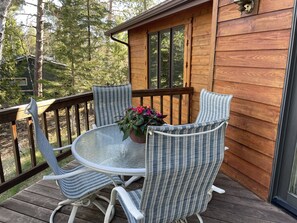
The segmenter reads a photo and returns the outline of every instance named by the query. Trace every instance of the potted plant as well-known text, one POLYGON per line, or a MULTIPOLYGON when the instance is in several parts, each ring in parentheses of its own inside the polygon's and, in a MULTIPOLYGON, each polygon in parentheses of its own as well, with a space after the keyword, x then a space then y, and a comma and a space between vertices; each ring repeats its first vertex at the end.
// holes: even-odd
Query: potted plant
POLYGON ((147 126, 151 125, 158 126, 165 124, 164 118, 168 115, 163 115, 148 106, 139 106, 135 107, 132 107, 127 109, 124 116, 119 120, 117 122, 121 131, 124 133, 123 137, 123 141, 129 137, 135 142, 140 143, 144 143, 146 138, 146 136, 147 126))

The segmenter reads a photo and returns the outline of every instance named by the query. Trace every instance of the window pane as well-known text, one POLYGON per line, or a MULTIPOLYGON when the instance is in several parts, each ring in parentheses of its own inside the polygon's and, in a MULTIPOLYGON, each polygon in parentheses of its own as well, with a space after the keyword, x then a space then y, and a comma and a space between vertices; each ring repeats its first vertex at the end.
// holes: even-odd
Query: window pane
POLYGON ((160 88, 168 88, 169 86, 169 82, 170 64, 170 31, 162 31, 164 32, 160 32, 160 75, 160 88))
POLYGON ((172 48, 173 46, 172 55, 172 87, 183 87, 183 75, 184 55, 184 27, 179 27, 172 30, 173 37, 173 41, 172 48))
POLYGON ((159 86, 157 84, 158 82, 157 74, 158 72, 158 35, 156 34, 150 34, 149 37, 149 88, 151 89, 155 89, 159 86))

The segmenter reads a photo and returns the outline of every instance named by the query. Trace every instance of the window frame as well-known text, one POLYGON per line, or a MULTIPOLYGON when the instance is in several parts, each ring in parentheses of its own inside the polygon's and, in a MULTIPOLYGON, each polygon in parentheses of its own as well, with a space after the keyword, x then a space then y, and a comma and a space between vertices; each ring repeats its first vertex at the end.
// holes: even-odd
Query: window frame
MULTIPOLYGON (((183 29, 184 35, 184 42, 186 39, 186 26, 185 24, 181 24, 176 26, 156 31, 147 33, 147 62, 148 60, 147 67, 147 83, 148 89, 160 89, 161 83, 161 34, 169 31, 170 35, 169 52, 169 61, 170 61, 168 78, 169 82, 168 84, 168 88, 173 88, 173 82, 174 64, 172 59, 173 57, 173 32, 180 29, 183 29), (150 77, 150 67, 151 63, 150 58, 151 47, 150 42, 151 38, 149 38, 153 35, 157 35, 158 44, 157 45, 157 84, 156 88, 152 88, 151 86, 150 77)), ((185 70, 183 69, 183 75, 182 82, 184 87, 185 78, 186 78, 185 74, 185 70)), ((184 43, 183 53, 185 54, 187 46, 184 43)), ((185 57, 183 62, 184 63, 185 63, 185 57)), ((184 69, 184 65, 183 66, 184 69)))

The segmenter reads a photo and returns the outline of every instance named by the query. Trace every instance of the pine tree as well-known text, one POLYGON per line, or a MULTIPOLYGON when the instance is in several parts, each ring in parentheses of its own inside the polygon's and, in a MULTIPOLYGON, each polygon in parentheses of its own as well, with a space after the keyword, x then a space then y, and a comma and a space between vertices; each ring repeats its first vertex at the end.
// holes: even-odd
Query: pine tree
POLYGON ((2 61, 3 42, 4 38, 5 25, 7 12, 12 0, 2 0, 0 6, 0 61, 2 61))

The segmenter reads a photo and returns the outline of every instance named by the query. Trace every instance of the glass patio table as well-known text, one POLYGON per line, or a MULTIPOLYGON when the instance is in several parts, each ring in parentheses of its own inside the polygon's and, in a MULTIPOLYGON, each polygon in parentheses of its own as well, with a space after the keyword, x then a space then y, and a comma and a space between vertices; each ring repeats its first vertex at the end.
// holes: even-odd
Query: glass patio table
POLYGON ((115 175, 138 176, 145 176, 145 144, 134 143, 129 137, 126 140, 122 141, 123 135, 117 124, 111 124, 93 129, 88 131, 76 138, 71 147, 73 156, 83 165, 87 167, 103 173, 115 175))

